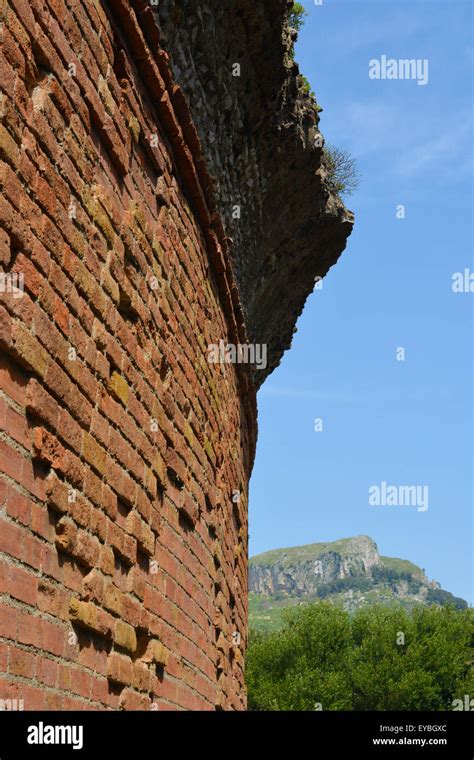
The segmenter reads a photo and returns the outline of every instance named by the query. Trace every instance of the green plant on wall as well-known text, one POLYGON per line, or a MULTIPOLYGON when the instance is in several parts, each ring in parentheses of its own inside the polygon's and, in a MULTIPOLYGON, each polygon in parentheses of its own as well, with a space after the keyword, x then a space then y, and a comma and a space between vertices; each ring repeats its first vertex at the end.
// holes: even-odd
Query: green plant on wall
MULTIPOLYGON (((360 175, 357 169, 355 159, 346 151, 337 147, 327 145, 323 151, 322 164, 326 172, 326 183, 329 191, 342 195, 350 195, 358 188, 360 181, 360 175)), ((304 25, 305 19, 308 14, 301 2, 294 2, 288 14, 288 22, 291 29, 298 33, 304 25)), ((301 91, 307 94, 314 102, 314 111, 318 113, 323 110, 316 101, 316 97, 308 79, 302 74, 298 74, 298 85, 301 91)), ((291 58, 294 59, 294 39, 291 49, 291 58)))
POLYGON ((344 195, 350 195, 358 188, 360 181, 360 174, 357 168, 355 160, 348 152, 335 146, 326 145, 323 151, 322 164, 326 172, 326 182, 329 189, 333 192, 344 195))
POLYGON ((309 95, 315 97, 314 91, 311 88, 309 81, 305 76, 300 74, 299 77, 299 83, 302 90, 309 95))
POLYGON ((305 18, 308 15, 306 10, 300 2, 295 2, 289 13, 288 19, 290 27, 294 29, 298 32, 304 24, 305 18))
POLYGON ((300 2, 296 2, 288 13, 288 21, 289 27, 293 30, 292 37, 292 41, 290 51, 290 56, 293 61, 295 52, 294 48, 294 44, 300 31, 304 24, 305 18, 308 14, 300 2))

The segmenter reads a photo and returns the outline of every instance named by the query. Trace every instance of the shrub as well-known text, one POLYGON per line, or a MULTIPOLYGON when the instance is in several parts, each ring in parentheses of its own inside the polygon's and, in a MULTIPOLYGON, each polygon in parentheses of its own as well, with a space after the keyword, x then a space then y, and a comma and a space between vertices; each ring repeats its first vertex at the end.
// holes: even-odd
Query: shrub
POLYGON ((326 181, 328 188, 333 192, 343 195, 350 195, 358 188, 360 181, 360 174, 357 168, 355 160, 348 152, 338 147, 326 145, 323 150, 322 163, 327 174, 326 181))
POLYGON ((315 97, 314 93, 308 80, 305 76, 300 74, 298 78, 301 89, 306 93, 314 97, 315 97))
POLYGON ((289 13, 288 18, 289 23, 290 27, 296 30, 298 33, 301 29, 304 24, 305 18, 308 14, 303 6, 300 2, 295 2, 289 13))

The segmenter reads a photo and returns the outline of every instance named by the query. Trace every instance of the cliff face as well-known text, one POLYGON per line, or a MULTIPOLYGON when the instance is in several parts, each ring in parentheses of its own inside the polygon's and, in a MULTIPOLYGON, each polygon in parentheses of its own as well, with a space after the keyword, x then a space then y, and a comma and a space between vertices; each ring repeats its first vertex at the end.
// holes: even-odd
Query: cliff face
POLYGON ((274 550, 251 559, 249 570, 249 590, 254 593, 270 595, 280 592, 290 595, 316 594, 319 588, 331 582, 353 576, 368 575, 373 567, 381 561, 375 542, 365 535, 327 544, 316 544, 284 550, 274 550))
POLYGON ((181 0, 177 2, 160 3, 156 11, 162 33, 163 44, 170 55, 173 75, 186 94, 201 141, 212 181, 209 190, 213 193, 229 244, 229 250, 238 285, 250 342, 268 345, 268 367, 254 376, 257 387, 279 362, 284 351, 290 346, 295 324, 317 276, 324 276, 342 252, 352 228, 353 217, 338 198, 327 190, 321 165, 322 144, 317 109, 298 83, 298 66, 292 59, 292 33, 285 21, 287 10, 293 3, 286 0, 232 0, 181 0))

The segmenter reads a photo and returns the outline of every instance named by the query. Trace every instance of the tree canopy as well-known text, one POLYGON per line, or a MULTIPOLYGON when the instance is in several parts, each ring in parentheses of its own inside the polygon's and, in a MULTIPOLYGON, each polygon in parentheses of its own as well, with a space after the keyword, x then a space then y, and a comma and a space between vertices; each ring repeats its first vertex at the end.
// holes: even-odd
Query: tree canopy
POLYGON ((326 601, 291 609, 287 614, 284 626, 280 631, 269 633, 250 633, 246 671, 249 710, 452 710, 454 699, 463 700, 466 694, 474 697, 473 657, 474 627, 473 609, 459 610, 452 607, 420 606, 409 612, 395 606, 365 607, 352 615, 326 601))

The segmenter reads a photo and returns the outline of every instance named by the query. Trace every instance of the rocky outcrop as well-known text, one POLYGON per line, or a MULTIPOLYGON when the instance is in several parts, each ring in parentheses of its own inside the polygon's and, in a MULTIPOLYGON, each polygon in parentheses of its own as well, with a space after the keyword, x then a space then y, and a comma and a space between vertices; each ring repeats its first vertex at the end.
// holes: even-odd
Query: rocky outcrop
POLYGON ((227 235, 250 342, 268 345, 268 363, 266 369, 255 373, 257 387, 279 362, 284 351, 290 346, 296 322, 317 276, 324 276, 342 252, 352 228, 353 216, 328 188, 321 162, 323 140, 319 131, 319 108, 302 86, 298 67, 292 56, 294 34, 286 20, 288 8, 294 3, 284 0, 234 0, 230 4, 218 0, 182 0, 159 4, 155 11, 159 20, 163 44, 170 56, 174 78, 186 94, 213 181, 206 190, 215 200, 227 235))
POLYGON ((360 536, 332 543, 310 545, 303 547, 271 551, 251 559, 249 569, 249 590, 254 593, 272 595, 279 592, 291 595, 317 594, 318 589, 334 581, 354 576, 369 575, 372 568, 380 563, 380 556, 375 543, 370 537, 360 536))

